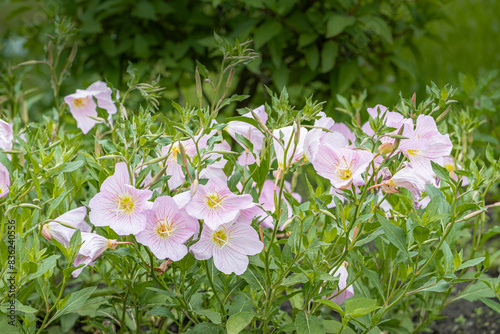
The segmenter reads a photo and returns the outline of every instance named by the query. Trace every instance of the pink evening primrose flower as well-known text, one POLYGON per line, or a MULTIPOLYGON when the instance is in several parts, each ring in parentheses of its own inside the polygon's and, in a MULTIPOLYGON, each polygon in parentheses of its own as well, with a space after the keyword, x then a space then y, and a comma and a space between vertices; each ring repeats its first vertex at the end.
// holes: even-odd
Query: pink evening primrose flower
POLYGON ((400 192, 394 189, 394 187, 402 187, 407 189, 411 192, 413 199, 414 203, 417 203, 420 198, 422 194, 425 190, 426 182, 413 168, 409 167, 404 167, 396 173, 389 179, 381 183, 383 184, 382 189, 383 191, 389 193, 400 192))
POLYGON ((10 182, 9 173, 6 167, 1 163, 0 164, 0 198, 7 196, 9 192, 9 187, 11 183, 10 182))
POLYGON ((207 224, 203 228, 200 239, 197 243, 190 247, 190 251, 197 260, 206 260, 212 257, 216 268, 223 273, 228 275, 234 272, 237 276, 243 274, 246 270, 249 264, 248 255, 254 255, 260 253, 263 249, 264 245, 259 239, 258 233, 249 225, 244 223, 237 222, 223 224, 212 230, 207 224))
POLYGON ((117 234, 121 235, 136 234, 144 230, 146 223, 146 216, 144 210, 148 208, 148 201, 152 195, 152 191, 148 190, 140 190, 130 185, 129 172, 127 166, 124 162, 116 163, 115 169, 115 173, 104 181, 101 186, 100 192, 93 197, 88 204, 91 209, 89 216, 91 222, 96 226, 110 226, 117 234))
MULTIPOLYGON (((259 198, 259 202, 262 208, 258 214, 263 218, 264 218, 261 223, 262 226, 268 228, 274 228, 273 217, 266 212, 268 211, 272 213, 276 211, 274 199, 274 194, 279 192, 279 188, 275 189, 275 185, 274 181, 270 180, 266 180, 263 185, 261 194, 259 198)), ((283 194, 282 200, 285 200, 288 210, 288 218, 291 218, 293 214, 291 205, 287 202, 283 194)), ((297 193, 290 193, 298 202, 301 202, 301 196, 297 193)), ((285 191, 291 189, 291 184, 287 181, 285 181, 285 191)))
POLYGON ((149 247, 155 256, 160 259, 170 258, 173 261, 179 261, 187 254, 188 250, 184 243, 197 231, 199 225, 197 220, 187 215, 179 209, 174 199, 168 196, 161 196, 154 201, 152 210, 147 210, 147 221, 145 229, 136 235, 137 242, 149 247))
MULTIPOLYGON (((224 129, 227 131, 230 136, 242 146, 245 146, 239 142, 236 136, 236 134, 242 135, 248 139, 253 145, 253 153, 258 156, 258 153, 262 148, 265 136, 261 131, 254 126, 248 123, 240 121, 230 121, 224 129)), ((256 162, 254 155, 246 149, 238 158, 238 163, 242 165, 248 165, 252 164, 256 162)), ((253 110, 253 111, 262 123, 264 124, 267 122, 268 116, 263 105, 253 110)), ((249 118, 253 118, 252 112, 251 114, 250 112, 242 116, 249 118)))
POLYGON ((68 247, 71 238, 76 230, 79 229, 83 232, 91 232, 91 227, 85 222, 85 218, 87 214, 87 207, 80 207, 69 211, 58 217, 52 221, 44 225, 41 232, 44 237, 48 240, 54 239, 66 247, 68 247))
POLYGON ((275 139, 273 139, 273 145, 275 150, 277 161, 278 161, 279 169, 284 170, 287 166, 291 159, 291 164, 298 162, 304 155, 304 145, 305 139, 308 131, 305 127, 300 127, 299 140, 295 148, 294 141, 295 133, 294 126, 282 127, 284 128, 275 129, 273 132, 275 139), (277 140, 278 138, 282 142, 283 146, 278 143, 277 140))
POLYGON ((12 148, 14 138, 13 137, 13 131, 12 126, 8 123, 0 119, 0 148, 6 151, 11 150, 12 148))
POLYGON ((333 271, 335 268, 329 274, 332 275, 332 272, 334 277, 339 277, 338 287, 328 299, 329 299, 338 305, 341 305, 345 300, 354 296, 354 292, 352 284, 347 287, 348 270, 342 264, 334 274, 333 271))
POLYGON ((115 240, 111 240, 101 236, 95 233, 91 233, 81 232, 81 240, 83 243, 79 250, 78 255, 73 264, 73 266, 77 267, 81 264, 85 264, 83 267, 76 270, 72 273, 73 277, 77 277, 83 270, 87 265, 93 266, 93 262, 108 248, 115 249, 117 245, 122 244, 132 244, 128 242, 118 242, 115 240))
POLYGON ((353 181, 361 180, 361 174, 365 171, 372 160, 374 155, 371 152, 347 149, 334 149, 327 145, 322 148, 321 154, 317 154, 315 159, 312 162, 313 167, 319 175, 328 179, 329 179, 333 187, 340 189, 348 187, 353 181))
MULTIPOLYGON (((456 181, 458 181, 459 177, 455 172, 455 170, 463 170, 463 167, 456 162, 453 157, 449 156, 444 156, 441 165, 449 171, 450 178, 451 178, 456 181)), ((462 186, 466 186, 469 185, 469 179, 465 176, 459 176, 462 180, 462 186)))
POLYGON ((110 116, 116 113, 117 109, 111 98, 112 91, 103 81, 96 81, 85 90, 76 89, 76 93, 67 96, 63 99, 68 105, 73 116, 77 122, 77 127, 81 129, 84 134, 88 133, 98 121, 91 118, 89 116, 94 117, 98 116, 95 103, 93 99, 95 97, 97 101, 97 105, 101 108, 106 110, 110 116))
POLYGON ((431 164, 431 160, 435 160, 441 158, 450 154, 453 146, 449 138, 449 134, 443 135, 438 131, 435 121, 431 116, 425 115, 419 115, 417 119, 415 130, 412 125, 405 124, 403 136, 410 138, 401 140, 398 152, 402 152, 409 160, 413 168, 424 171, 425 174, 434 175, 431 164))
POLYGON ((186 212, 191 216, 198 219, 203 219, 204 223, 215 231, 220 225, 234 221, 239 215, 241 210, 248 209, 254 206, 251 195, 247 194, 241 195, 236 195, 231 192, 227 186, 226 182, 216 178, 211 178, 206 185, 199 185, 197 190, 189 203, 186 207, 186 212))

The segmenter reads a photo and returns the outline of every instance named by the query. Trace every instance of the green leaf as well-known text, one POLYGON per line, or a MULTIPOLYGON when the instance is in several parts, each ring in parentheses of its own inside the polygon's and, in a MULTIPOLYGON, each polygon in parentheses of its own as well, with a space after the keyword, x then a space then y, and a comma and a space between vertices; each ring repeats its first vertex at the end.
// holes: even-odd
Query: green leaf
POLYGON ((221 327, 211 323, 203 322, 198 324, 197 324, 192 328, 185 333, 187 334, 226 334, 225 330, 221 327))
POLYGON ((206 67, 197 60, 196 59, 196 64, 198 68, 200 75, 206 78, 210 77, 209 76, 209 73, 206 67))
POLYGON ((373 299, 363 298, 354 298, 356 299, 349 298, 345 303, 345 313, 349 315, 354 318, 360 317, 370 313, 381 307, 377 306, 377 301, 373 299))
POLYGON ((499 162, 495 159, 493 151, 489 143, 488 144, 486 150, 486 157, 489 162, 493 164, 497 164, 499 162))
POLYGON ((440 179, 443 180, 449 181, 449 171, 445 168, 441 166, 433 161, 431 161, 432 168, 433 170, 440 179))
POLYGON ((279 22, 273 19, 267 19, 266 22, 259 26, 256 30, 254 37, 254 42, 256 50, 258 50, 265 44, 281 32, 282 26, 279 22))
POLYGON ((460 73, 459 75, 459 79, 462 87, 466 94, 470 96, 474 95, 476 92, 476 85, 475 81, 473 77, 469 75, 464 75, 460 73))
POLYGON ((336 311, 342 316, 344 316, 345 312, 343 311, 341 307, 332 301, 327 299, 317 299, 313 301, 324 305, 336 311))
POLYGON ((500 314, 500 303, 494 301, 490 299, 484 298, 480 298, 479 300, 481 301, 493 310, 500 314))
POLYGON ((317 46, 314 44, 308 47, 304 50, 306 62, 309 68, 314 72, 318 66, 319 62, 319 52, 317 46))
POLYGON ((48 324, 65 314, 74 312, 78 310, 85 305, 87 301, 91 295, 95 291, 97 287, 88 287, 81 290, 75 292, 67 296, 61 301, 60 300, 56 308, 57 310, 55 314, 47 324, 48 324))
POLYGON ((252 320, 256 315, 254 312, 239 312, 229 317, 227 322, 226 327, 228 334, 236 334, 243 330, 252 320))
POLYGON ((346 16, 337 14, 332 14, 329 18, 327 22, 326 33, 326 38, 330 38, 335 36, 343 32, 346 27, 353 25, 356 21, 354 17, 350 16, 346 16))
POLYGON ((221 324, 221 317, 219 313, 209 309, 204 309, 206 310, 195 310, 194 312, 199 315, 204 316, 206 316, 212 323, 217 324, 221 324))
POLYGON ((295 321, 295 327, 298 334, 319 334, 326 333, 325 329, 322 322, 319 318, 305 312, 306 311, 302 311, 297 314, 295 321))
POLYGON ((64 164, 62 169, 59 170, 60 173, 65 172, 72 172, 80 168, 84 165, 84 161, 82 160, 79 160, 70 162, 64 164))
POLYGON ((485 260, 485 257, 480 257, 478 258, 472 259, 465 262, 460 265, 457 270, 461 270, 470 267, 475 266, 481 263, 485 260))
POLYGON ((339 48, 337 43, 331 40, 324 43, 321 55, 321 72, 324 73, 328 72, 334 68, 339 52, 339 48))
POLYGON ((60 195, 54 200, 52 202, 50 206, 47 211, 47 218, 50 219, 52 214, 54 211, 61 203, 65 198, 73 189, 73 188, 70 189, 64 192, 60 195))
POLYGON ((408 255, 407 244, 407 237, 406 233, 402 228, 398 227, 391 223, 383 216, 377 213, 377 217, 383 229, 388 240, 397 248, 408 255))
POLYGON ((418 225, 413 229, 413 235, 416 241, 420 244, 421 244, 427 240, 430 234, 430 230, 426 227, 418 225))
POLYGON ((28 281, 34 279, 43 275, 50 270, 56 266, 57 262, 57 259, 61 256, 59 255, 51 255, 51 256, 43 260, 38 266, 38 270, 34 273, 28 276, 28 281))
POLYGON ((280 285, 290 287, 288 286, 293 286, 296 284, 309 282, 309 279, 305 274, 301 273, 293 273, 293 274, 284 279, 280 285))
POLYGON ((344 334, 356 334, 356 332, 351 329, 351 328, 347 326, 343 327, 342 323, 335 320, 323 320, 323 324, 325 328, 326 333, 339 334, 339 333, 344 334))

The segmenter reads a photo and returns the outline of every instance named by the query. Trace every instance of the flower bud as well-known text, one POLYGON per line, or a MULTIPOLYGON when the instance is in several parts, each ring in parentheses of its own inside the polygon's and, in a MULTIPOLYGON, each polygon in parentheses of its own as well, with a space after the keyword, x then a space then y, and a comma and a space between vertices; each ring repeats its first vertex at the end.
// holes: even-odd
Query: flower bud
POLYGON ((386 155, 392 152, 394 147, 392 143, 388 142, 381 144, 378 148, 378 152, 382 155, 386 155))
POLYGON ((51 235, 47 224, 44 224, 41 231, 41 233, 49 242, 52 238, 52 236, 51 235))

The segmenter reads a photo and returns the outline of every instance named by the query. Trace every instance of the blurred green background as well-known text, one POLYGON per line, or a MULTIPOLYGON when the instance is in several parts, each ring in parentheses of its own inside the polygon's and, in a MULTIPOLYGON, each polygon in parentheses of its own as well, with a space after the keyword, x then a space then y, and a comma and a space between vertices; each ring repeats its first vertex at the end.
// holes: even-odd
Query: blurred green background
MULTIPOLYGON (((44 64, 11 68, 26 60, 47 60, 47 43, 55 33, 54 22, 66 18, 76 26, 78 32, 70 37, 62 55, 69 54, 72 44, 76 43, 79 52, 62 85, 61 97, 74 92, 76 88, 84 89, 94 81, 106 79, 121 91, 126 88, 128 60, 138 67, 142 82, 148 82, 161 75, 160 84, 165 87, 161 109, 171 109, 170 100, 196 104, 194 85, 195 59, 205 64, 215 78, 221 58, 215 46, 213 31, 228 39, 253 40, 255 49, 262 57, 238 70, 233 92, 237 94, 247 94, 252 97, 239 103, 238 107, 257 106, 268 99, 264 84, 276 91, 287 86, 292 102, 301 106, 305 98, 313 94, 316 99, 328 101, 326 111, 335 117, 336 93, 348 96, 367 89, 369 105, 380 103, 391 106, 397 102, 399 91, 405 98, 417 93, 417 101, 424 98, 426 85, 433 81, 440 87, 447 83, 463 88, 464 96, 489 115, 491 121, 495 123, 499 96, 497 70, 500 63, 500 44, 498 40, 500 2, 494 0, 418 1, 385 0, 381 1, 342 0, 329 1, 263 0, 230 1, 218 0, 193 1, 127 0, 84 0, 14 1, 4 0, 0 6, 1 103, 3 108, 26 108, 31 120, 39 120, 53 106, 48 69, 44 64)), ((498 137, 493 133, 486 140, 498 145, 498 137)), ((59 25, 64 30, 68 25, 59 25)))

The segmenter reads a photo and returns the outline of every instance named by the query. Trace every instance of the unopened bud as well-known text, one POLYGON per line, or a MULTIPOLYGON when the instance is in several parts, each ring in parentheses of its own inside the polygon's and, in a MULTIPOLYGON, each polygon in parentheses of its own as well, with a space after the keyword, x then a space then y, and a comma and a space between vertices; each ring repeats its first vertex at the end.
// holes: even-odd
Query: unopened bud
POLYGON ((283 230, 291 224, 296 217, 295 216, 291 218, 286 221, 280 228, 280 230, 283 230))
POLYGON ((70 54, 68 57, 67 63, 70 64, 73 62, 76 56, 77 50, 77 43, 75 42, 72 47, 70 54))
POLYGON ((299 115, 297 115, 296 120, 296 121, 294 124, 295 129, 294 138, 294 147, 298 147, 300 139, 300 130, 301 132, 300 125, 300 120, 299 115))
POLYGON ((269 133, 270 132, 268 128, 267 127, 258 116, 252 109, 251 111, 250 111, 253 117, 257 123, 264 131, 269 133))
POLYGON ((448 106, 448 107, 442 114, 437 117, 436 122, 437 123, 438 123, 444 119, 446 117, 450 110, 451 106, 448 106))
POLYGON ((193 197, 197 191, 198 185, 199 185, 199 181, 197 177, 193 182, 192 184, 191 193, 191 197, 193 197))
POLYGON ((181 154, 181 158, 183 167, 187 168, 188 164, 187 156, 184 148, 181 142, 179 140, 178 144, 179 148, 179 153, 181 154))
POLYGON ((50 241, 52 237, 51 235, 47 224, 43 225, 43 226, 41 230, 41 233, 46 240, 50 241))
POLYGON ((128 120, 128 117, 126 109, 121 103, 120 105, 120 112, 121 116, 127 120, 128 120))
POLYGON ((386 155, 392 152, 394 147, 392 143, 388 142, 381 144, 378 148, 378 152, 382 155, 386 155))
POLYGON ((197 95, 199 102, 199 108, 202 109, 202 90, 201 79, 198 68, 196 65, 195 71, 195 75, 196 89, 197 95))
POLYGON ((51 39, 49 42, 47 52, 48 50, 48 60, 51 65, 53 64, 53 43, 51 39))

